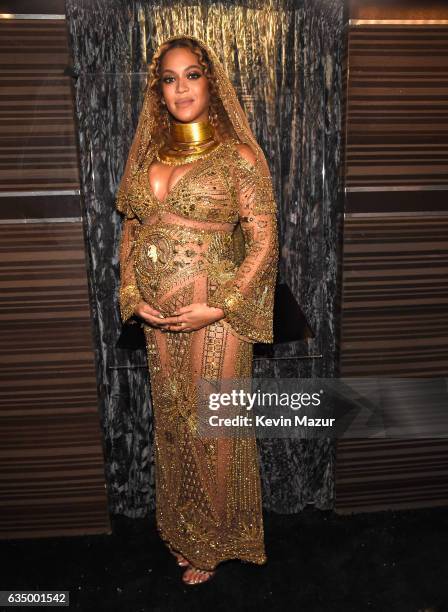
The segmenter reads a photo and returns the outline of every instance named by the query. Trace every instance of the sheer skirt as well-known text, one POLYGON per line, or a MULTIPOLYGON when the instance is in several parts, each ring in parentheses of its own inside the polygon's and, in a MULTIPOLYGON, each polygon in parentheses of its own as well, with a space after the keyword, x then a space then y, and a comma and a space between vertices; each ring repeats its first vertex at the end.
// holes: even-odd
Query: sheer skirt
MULTIPOLYGON (((154 444, 156 479, 156 518, 159 534, 196 566, 211 570, 221 561, 234 558, 261 564, 266 562, 263 527, 258 452, 255 438, 202 438, 195 429, 197 410, 197 383, 199 379, 216 380, 223 378, 249 378, 252 373, 253 345, 237 337, 225 321, 221 320, 193 332, 163 332, 156 328, 145 326, 145 331, 154 415, 154 444)), ((163 312, 170 313, 182 306, 197 302, 207 302, 208 295, 213 292, 213 281, 205 275, 197 275, 193 280, 189 280, 153 305, 163 312)))

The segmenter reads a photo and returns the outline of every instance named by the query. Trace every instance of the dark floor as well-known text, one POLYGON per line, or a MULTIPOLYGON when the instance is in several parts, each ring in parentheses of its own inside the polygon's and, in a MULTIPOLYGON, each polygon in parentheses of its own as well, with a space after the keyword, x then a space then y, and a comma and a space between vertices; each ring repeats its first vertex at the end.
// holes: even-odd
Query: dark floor
POLYGON ((70 609, 98 611, 201 611, 207 608, 235 612, 250 610, 289 610, 311 612, 323 611, 448 612, 448 508, 342 516, 310 509, 296 515, 265 514, 265 529, 268 563, 263 567, 231 561, 221 564, 211 583, 187 587, 181 581, 182 571, 159 539, 154 526, 154 518, 133 520, 120 516, 113 517, 113 536, 104 536, 5 541, 1 543, 3 574, 1 589, 70 590, 70 609))

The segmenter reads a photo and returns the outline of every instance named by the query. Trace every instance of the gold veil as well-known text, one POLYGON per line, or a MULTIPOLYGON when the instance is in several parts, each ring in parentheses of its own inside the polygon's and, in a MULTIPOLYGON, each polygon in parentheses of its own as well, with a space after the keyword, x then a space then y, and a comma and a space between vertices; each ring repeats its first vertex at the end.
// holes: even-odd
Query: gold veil
MULTIPOLYGON (((228 118, 240 142, 248 144, 254 152, 256 159, 254 169, 267 179, 265 184, 268 188, 271 184, 271 175, 265 156, 250 127, 245 113, 242 108, 236 94, 235 90, 220 61, 211 47, 198 37, 186 34, 178 34, 165 39, 162 44, 174 40, 182 38, 188 38, 200 45, 206 52, 212 64, 216 78, 218 93, 228 118)), ((134 174, 145 161, 149 164, 151 160, 146 159, 154 138, 156 100, 154 91, 147 85, 140 116, 122 178, 116 196, 116 209, 127 216, 130 210, 128 195, 134 174)), ((242 239, 241 232, 238 239, 242 239)))

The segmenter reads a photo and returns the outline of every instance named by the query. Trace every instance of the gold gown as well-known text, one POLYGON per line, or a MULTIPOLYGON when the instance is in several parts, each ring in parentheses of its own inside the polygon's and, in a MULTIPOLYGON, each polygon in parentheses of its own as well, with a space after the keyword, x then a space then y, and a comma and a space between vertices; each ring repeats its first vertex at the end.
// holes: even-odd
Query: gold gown
POLYGON ((167 331, 144 324, 154 419, 154 455, 156 482, 156 523, 160 536, 198 568, 213 570, 220 561, 235 559, 261 564, 266 563, 257 444, 254 437, 203 438, 196 431, 197 398, 195 385, 200 378, 207 380, 250 378, 252 373, 253 342, 272 342, 273 300, 278 258, 276 206, 270 176, 263 172, 265 161, 257 152, 254 166, 240 155, 235 137, 221 143, 207 156, 188 165, 188 170, 179 178, 163 201, 157 198, 150 187, 148 170, 156 150, 154 142, 145 151, 144 162, 135 165, 117 199, 117 209, 125 215, 120 250, 120 307, 122 320, 127 321, 141 299, 168 316, 179 307, 198 302, 222 308, 225 314, 223 319, 191 332, 167 331))

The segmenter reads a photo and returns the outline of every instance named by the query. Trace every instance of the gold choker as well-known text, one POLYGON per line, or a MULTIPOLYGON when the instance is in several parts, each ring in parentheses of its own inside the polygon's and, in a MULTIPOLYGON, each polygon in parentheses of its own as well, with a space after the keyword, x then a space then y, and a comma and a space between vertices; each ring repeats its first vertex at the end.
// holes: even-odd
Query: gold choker
POLYGON ((181 165, 208 156, 220 144, 214 138, 214 129, 212 125, 209 121, 194 122, 186 123, 171 122, 170 127, 170 140, 157 151, 156 157, 160 162, 171 165, 181 165))

